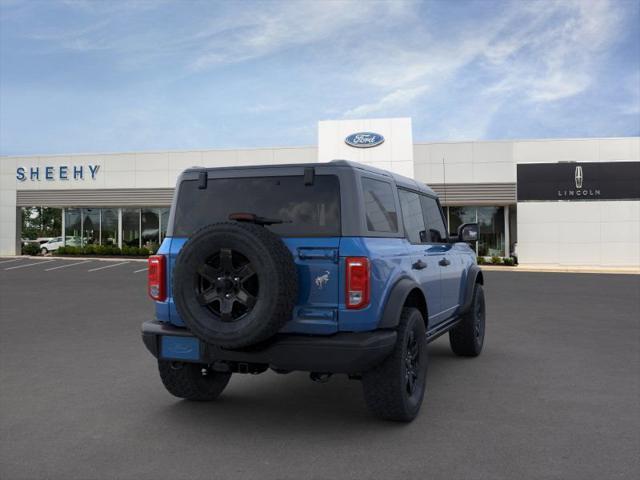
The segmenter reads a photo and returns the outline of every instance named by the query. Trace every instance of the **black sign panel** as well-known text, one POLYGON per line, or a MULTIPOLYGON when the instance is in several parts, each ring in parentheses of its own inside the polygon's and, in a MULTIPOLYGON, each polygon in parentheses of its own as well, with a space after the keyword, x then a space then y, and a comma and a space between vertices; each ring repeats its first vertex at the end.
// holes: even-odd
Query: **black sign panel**
POLYGON ((579 162, 557 163, 523 164, 517 165, 517 201, 525 201, 563 200, 568 201, 601 200, 635 200, 640 199, 640 162, 579 162))

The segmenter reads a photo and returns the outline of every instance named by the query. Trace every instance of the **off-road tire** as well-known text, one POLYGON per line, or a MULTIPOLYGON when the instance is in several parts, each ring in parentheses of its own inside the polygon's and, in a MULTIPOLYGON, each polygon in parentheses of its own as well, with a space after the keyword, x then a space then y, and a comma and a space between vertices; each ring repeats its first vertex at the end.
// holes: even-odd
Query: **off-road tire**
POLYGON ((159 359, 158 364, 161 380, 168 392, 177 397, 194 401, 208 401, 216 399, 222 392, 228 383, 232 373, 224 373, 218 372, 208 369, 206 365, 200 364, 181 362, 173 362, 159 359))
POLYGON ((202 228, 195 232, 179 253, 173 272, 172 292, 178 313, 192 333, 207 343, 231 349, 245 347, 259 343, 276 334, 291 318, 298 294, 298 274, 292 254, 281 238, 263 226, 248 223, 232 222, 220 222, 202 228), (259 290, 251 311, 238 320, 224 321, 198 302, 196 289, 197 268, 222 249, 229 249, 247 258, 257 275, 259 290))
POLYGON ((474 287, 473 297, 470 308, 463 316, 461 320, 449 333, 450 344, 452 350, 456 355, 470 357, 478 356, 481 352, 484 344, 485 326, 485 316, 486 318, 484 293, 482 285, 477 282, 474 287))
POLYGON ((393 421, 406 422, 412 421, 419 412, 424 396, 428 361, 425 325, 422 315, 418 309, 412 308, 403 308, 399 324, 397 341, 393 351, 380 365, 363 374, 362 378, 364 397, 369 410, 377 417, 393 421), (419 356, 419 367, 417 371, 417 378, 413 394, 409 394, 407 387, 407 354, 410 335, 417 340, 419 356))

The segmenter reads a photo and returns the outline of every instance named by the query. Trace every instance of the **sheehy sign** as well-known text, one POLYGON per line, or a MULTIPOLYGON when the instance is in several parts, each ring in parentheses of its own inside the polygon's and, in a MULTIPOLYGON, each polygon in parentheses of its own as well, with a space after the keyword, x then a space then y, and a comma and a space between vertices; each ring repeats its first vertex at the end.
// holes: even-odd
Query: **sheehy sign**
POLYGON ((598 200, 635 200, 640 199, 640 162, 634 161, 624 161, 620 162, 578 162, 556 163, 522 164, 517 165, 517 201, 548 201, 552 200, 571 201, 598 200))
POLYGON ((21 182, 28 181, 38 181, 42 180, 51 181, 81 181, 86 179, 95 180, 101 165, 87 164, 89 165, 61 165, 57 166, 27 167, 19 166, 16 170, 16 179, 21 182))

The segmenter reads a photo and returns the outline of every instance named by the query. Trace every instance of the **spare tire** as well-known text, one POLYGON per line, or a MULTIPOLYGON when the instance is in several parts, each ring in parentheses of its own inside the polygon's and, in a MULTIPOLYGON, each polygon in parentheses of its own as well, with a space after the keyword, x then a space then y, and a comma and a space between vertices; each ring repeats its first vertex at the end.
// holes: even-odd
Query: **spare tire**
POLYGON ((221 222, 201 228, 182 247, 173 270, 173 296, 177 311, 191 332, 205 342, 227 348, 241 348, 261 342, 274 335, 291 318, 293 309, 297 301, 298 287, 296 267, 291 252, 279 237, 264 227, 255 224, 234 222, 221 222))

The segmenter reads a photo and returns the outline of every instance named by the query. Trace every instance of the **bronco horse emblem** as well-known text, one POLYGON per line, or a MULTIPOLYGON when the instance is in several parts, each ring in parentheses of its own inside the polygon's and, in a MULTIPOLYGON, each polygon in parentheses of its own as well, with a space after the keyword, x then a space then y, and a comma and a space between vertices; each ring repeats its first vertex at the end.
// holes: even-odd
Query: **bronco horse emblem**
POLYGON ((315 283, 318 288, 321 289, 328 283, 329 279, 330 272, 325 270, 325 273, 315 278, 315 283))

